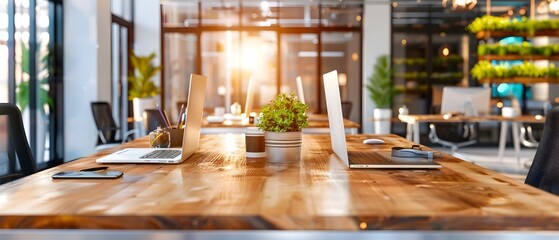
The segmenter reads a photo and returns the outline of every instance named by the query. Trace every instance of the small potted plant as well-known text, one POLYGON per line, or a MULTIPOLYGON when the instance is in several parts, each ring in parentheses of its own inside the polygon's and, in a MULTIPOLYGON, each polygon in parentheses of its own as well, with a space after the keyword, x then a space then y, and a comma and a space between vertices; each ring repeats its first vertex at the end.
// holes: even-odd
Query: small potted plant
POLYGON ((374 68, 373 75, 368 79, 367 90, 368 90, 370 99, 374 102, 376 106, 373 110, 374 126, 374 134, 386 134, 390 133, 391 126, 392 108, 391 110, 392 99, 395 92, 392 83, 392 70, 389 64, 389 56, 383 55, 378 58, 374 68))
POLYGON ((161 68, 158 66, 154 66, 152 62, 156 56, 154 52, 148 56, 138 56, 132 51, 130 58, 134 71, 131 71, 129 77, 130 89, 128 98, 133 101, 134 113, 134 117, 135 121, 143 121, 143 112, 147 109, 155 107, 156 100, 153 98, 160 93, 160 88, 155 85, 152 79, 156 74, 158 74, 161 68))
POLYGON ((260 130, 265 131, 265 143, 268 161, 274 163, 291 163, 300 161, 302 138, 302 129, 308 126, 308 117, 306 113, 308 106, 300 101, 293 93, 289 94, 281 94, 269 104, 265 106, 261 109, 261 113, 260 120, 257 126, 260 130))

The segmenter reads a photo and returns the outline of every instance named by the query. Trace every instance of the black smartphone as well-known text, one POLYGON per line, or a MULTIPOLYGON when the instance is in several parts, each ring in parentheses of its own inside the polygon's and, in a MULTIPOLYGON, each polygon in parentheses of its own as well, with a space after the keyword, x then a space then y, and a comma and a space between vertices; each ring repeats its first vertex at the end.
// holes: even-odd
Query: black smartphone
POLYGON ((113 179, 121 177, 123 173, 119 171, 106 171, 102 172, 82 171, 77 172, 75 171, 63 171, 65 172, 60 172, 53 175, 52 176, 53 179, 113 179))

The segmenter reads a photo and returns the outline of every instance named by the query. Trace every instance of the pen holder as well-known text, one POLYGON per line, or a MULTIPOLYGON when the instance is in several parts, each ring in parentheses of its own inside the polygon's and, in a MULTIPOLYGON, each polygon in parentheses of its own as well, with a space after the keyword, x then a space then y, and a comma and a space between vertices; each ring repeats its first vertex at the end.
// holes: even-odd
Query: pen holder
POLYGON ((184 129, 172 128, 171 128, 164 129, 170 133, 171 144, 171 148, 183 147, 182 146, 183 139, 184 133, 184 129))

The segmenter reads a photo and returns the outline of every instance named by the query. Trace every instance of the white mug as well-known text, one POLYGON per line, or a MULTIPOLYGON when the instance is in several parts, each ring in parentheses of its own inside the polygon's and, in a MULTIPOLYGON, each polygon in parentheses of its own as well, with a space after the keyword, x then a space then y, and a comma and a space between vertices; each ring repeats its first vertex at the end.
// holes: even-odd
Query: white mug
POLYGON ((218 107, 214 108, 214 115, 220 117, 222 117, 225 113, 225 108, 221 107, 218 107))

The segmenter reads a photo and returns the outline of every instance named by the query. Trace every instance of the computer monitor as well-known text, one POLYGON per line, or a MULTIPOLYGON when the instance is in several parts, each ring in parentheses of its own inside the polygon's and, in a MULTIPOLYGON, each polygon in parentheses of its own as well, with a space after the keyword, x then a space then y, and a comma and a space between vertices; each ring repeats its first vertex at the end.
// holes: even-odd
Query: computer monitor
POLYGON ((298 97, 301 102, 305 104, 306 104, 305 100, 304 91, 303 87, 302 80, 301 76, 297 76, 296 78, 297 90, 298 97))
POLYGON ((444 87, 442 97, 441 114, 454 113, 459 113, 463 114, 467 116, 471 116, 488 115, 490 111, 491 88, 475 87, 471 87, 467 88, 461 87, 444 87))
POLYGON ((248 83, 247 92, 247 94, 245 104, 245 110, 244 112, 246 117, 248 118, 252 110, 252 107, 254 99, 254 92, 253 79, 251 76, 248 83))

